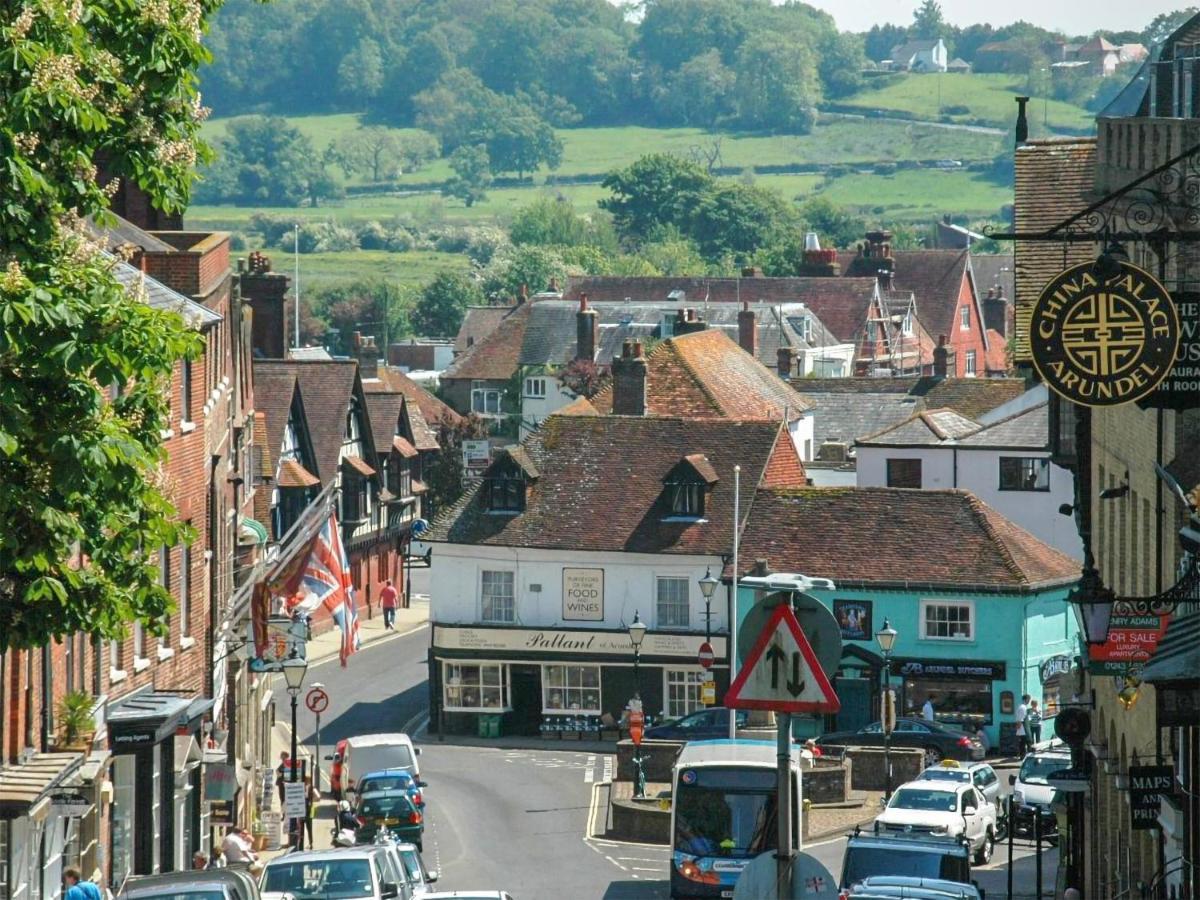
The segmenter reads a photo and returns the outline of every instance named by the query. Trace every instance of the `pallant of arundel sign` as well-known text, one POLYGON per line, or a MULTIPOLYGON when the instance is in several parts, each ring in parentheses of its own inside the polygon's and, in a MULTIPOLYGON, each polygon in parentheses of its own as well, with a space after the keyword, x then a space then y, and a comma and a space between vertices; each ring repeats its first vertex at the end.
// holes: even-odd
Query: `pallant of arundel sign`
POLYGON ((1126 262, 1114 262, 1115 274, 1104 279, 1091 262, 1068 268, 1044 288, 1032 312, 1030 339, 1035 368, 1049 387, 1066 399, 1084 406, 1113 406, 1140 400, 1153 392, 1174 367, 1180 339, 1180 323, 1174 303, 1165 288, 1152 275, 1126 262))
POLYGON ((562 617, 564 621, 604 621, 604 570, 600 568, 562 568, 562 617))
MULTIPOLYGON (((598 631, 550 628, 541 629, 503 628, 488 628, 434 624, 434 649, 481 651, 485 652, 633 656, 633 649, 626 630, 598 631)), ((658 656, 685 657, 694 662, 705 635, 661 633, 647 633, 640 648, 642 658, 658 656)), ((711 640, 718 660, 723 660, 727 653, 726 637, 714 635, 711 640)))

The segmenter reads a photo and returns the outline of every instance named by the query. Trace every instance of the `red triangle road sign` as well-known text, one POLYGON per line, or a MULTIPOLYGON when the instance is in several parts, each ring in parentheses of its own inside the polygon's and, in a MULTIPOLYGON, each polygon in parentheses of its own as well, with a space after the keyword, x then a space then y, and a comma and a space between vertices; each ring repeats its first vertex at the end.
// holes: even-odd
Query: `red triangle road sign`
POLYGON ((725 696, 724 702, 727 707, 802 713, 837 713, 840 708, 840 702, 788 603, 777 606, 725 696))

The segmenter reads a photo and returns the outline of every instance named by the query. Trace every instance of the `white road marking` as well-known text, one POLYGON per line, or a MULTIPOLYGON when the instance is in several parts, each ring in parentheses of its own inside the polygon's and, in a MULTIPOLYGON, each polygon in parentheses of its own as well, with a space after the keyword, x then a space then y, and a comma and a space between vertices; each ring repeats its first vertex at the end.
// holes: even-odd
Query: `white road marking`
POLYGON ((602 781, 612 782, 614 771, 614 758, 611 756, 605 756, 604 761, 602 781))
POLYGON ((630 867, 630 870, 636 872, 651 872, 656 874, 660 874, 662 872, 661 867, 652 868, 638 867, 630 867))
POLYGON ((605 855, 605 858, 611 863, 619 868, 623 871, 630 871, 627 867, 618 862, 610 856, 605 855))

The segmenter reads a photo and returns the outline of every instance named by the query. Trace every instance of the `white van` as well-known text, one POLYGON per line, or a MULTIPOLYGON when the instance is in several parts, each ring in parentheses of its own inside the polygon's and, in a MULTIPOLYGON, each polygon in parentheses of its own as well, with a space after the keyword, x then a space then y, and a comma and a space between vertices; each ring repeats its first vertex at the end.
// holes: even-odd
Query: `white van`
POLYGON ((410 737, 402 732, 358 736, 347 739, 342 760, 342 784, 349 787, 365 774, 386 769, 405 769, 421 785, 419 762, 420 749, 415 747, 410 737))

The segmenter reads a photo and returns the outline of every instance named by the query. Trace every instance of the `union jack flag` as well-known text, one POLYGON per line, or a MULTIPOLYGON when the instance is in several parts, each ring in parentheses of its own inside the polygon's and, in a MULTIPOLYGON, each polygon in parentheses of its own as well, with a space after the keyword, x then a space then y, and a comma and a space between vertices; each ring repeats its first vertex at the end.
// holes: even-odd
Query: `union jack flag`
POLYGON ((358 650, 361 644, 358 618, 348 558, 334 512, 330 516, 306 548, 273 579, 271 585, 272 594, 285 597, 285 608, 288 613, 308 615, 323 605, 341 631, 342 638, 340 652, 341 665, 345 667, 349 656, 358 650))

